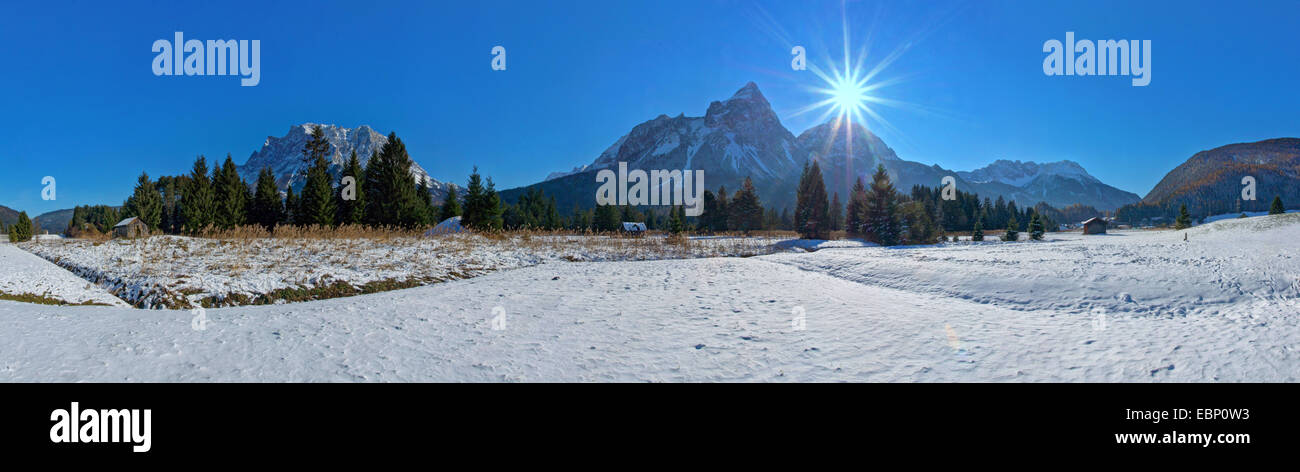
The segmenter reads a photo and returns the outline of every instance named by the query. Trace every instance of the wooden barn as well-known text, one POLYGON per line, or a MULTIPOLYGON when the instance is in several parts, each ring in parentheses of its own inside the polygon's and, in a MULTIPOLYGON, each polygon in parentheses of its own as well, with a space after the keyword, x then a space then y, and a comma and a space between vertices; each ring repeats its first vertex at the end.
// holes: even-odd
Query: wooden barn
POLYGON ((134 238, 147 236, 149 232, 148 226, 137 217, 132 217, 123 220, 115 225, 112 231, 114 237, 129 238, 134 238))
POLYGON ((1107 222, 1103 219, 1095 217, 1082 222, 1083 234, 1106 234, 1107 222))

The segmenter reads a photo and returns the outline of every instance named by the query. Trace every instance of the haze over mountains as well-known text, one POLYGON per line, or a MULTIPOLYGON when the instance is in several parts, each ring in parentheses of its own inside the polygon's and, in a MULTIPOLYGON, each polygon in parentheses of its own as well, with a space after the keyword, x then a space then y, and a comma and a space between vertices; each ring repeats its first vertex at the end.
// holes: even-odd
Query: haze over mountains
POLYGON ((704 116, 695 117, 662 115, 634 127, 589 164, 564 172, 551 173, 544 182, 501 192, 504 200, 512 201, 524 192, 535 188, 555 197, 560 208, 594 206, 595 174, 602 169, 616 169, 619 162, 626 162, 629 169, 704 169, 706 188, 715 190, 722 186, 733 192, 747 176, 752 178, 764 205, 777 208, 794 207, 794 190, 803 165, 812 158, 820 162, 829 193, 838 192, 844 202, 856 177, 867 180, 878 164, 885 166, 899 191, 906 192, 915 184, 938 188, 946 175, 955 178, 958 189, 994 199, 1000 196, 1026 206, 1042 202, 1058 207, 1079 203, 1108 211, 1139 200, 1139 196, 1102 183, 1076 163, 1068 161, 1042 164, 1014 161, 998 161, 975 171, 958 172, 902 159, 878 137, 856 122, 851 130, 834 120, 813 127, 796 136, 783 126, 756 84, 748 83, 727 100, 711 102, 704 116))

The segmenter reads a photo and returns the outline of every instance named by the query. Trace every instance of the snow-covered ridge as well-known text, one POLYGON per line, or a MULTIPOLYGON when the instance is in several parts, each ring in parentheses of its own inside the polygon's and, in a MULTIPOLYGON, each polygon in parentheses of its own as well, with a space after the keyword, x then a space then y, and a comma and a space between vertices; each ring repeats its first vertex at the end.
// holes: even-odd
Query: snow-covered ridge
POLYGON ((1016 187, 1022 187, 1042 176, 1057 176, 1069 178, 1089 183, 1100 183, 1100 181, 1088 173, 1082 166, 1075 162, 1067 160, 1044 163, 1037 163, 1032 161, 1006 160, 999 159, 985 167, 970 171, 961 171, 956 173, 968 182, 979 183, 999 182, 1016 187))

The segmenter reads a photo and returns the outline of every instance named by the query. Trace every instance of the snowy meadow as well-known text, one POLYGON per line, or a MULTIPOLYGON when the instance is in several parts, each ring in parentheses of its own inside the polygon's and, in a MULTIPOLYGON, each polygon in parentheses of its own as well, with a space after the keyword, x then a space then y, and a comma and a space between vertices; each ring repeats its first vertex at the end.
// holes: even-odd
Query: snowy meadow
MULTIPOLYGON (((232 240, 165 237, 100 243, 72 241, 0 246, 7 258, 31 252, 108 283, 51 282, 49 292, 84 291, 81 298, 117 295, 135 306, 156 306, 179 293, 178 303, 221 303, 214 295, 274 293, 276 289, 333 280, 359 285, 396 278, 424 277, 448 280, 403 289, 297 303, 282 299, 263 306, 144 310, 122 306, 47 306, 0 300, 0 381, 599 381, 1166 382, 1300 382, 1300 213, 1215 222, 1183 231, 1113 231, 1105 236, 1055 232, 1040 242, 962 242, 910 247, 870 247, 848 241, 799 241, 757 238, 704 238, 674 243, 656 237, 629 239, 560 235, 527 240, 463 235, 447 239, 394 238, 387 241, 286 239, 232 240)), ((10 278, 63 270, 28 253, 25 268, 7 273, 10 278)))

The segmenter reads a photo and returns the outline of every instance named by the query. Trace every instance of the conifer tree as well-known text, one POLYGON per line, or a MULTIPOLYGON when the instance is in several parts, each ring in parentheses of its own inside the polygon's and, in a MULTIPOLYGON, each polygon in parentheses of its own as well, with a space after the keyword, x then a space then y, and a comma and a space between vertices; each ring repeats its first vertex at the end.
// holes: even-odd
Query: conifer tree
POLYGON ((1279 194, 1278 196, 1277 194, 1271 203, 1269 211, 1269 215, 1281 214, 1285 213, 1285 208, 1279 194))
POLYGON ((1034 212, 1031 218, 1028 228, 1031 240, 1042 240, 1044 237, 1044 225, 1038 212, 1034 212))
POLYGON ((286 189, 286 194, 284 200, 284 216, 283 220, 285 224, 294 225, 298 225, 301 218, 299 200, 293 190, 292 185, 289 185, 286 189))
POLYGON ((883 165, 878 165, 877 169, 872 178, 872 182, 867 201, 864 223, 867 229, 866 234, 869 240, 884 246, 891 246, 899 243, 900 233, 897 211, 897 205, 898 195, 883 165))
MULTIPOLYGON (((336 213, 333 187, 331 183, 332 178, 328 172, 329 162, 323 156, 316 154, 313 150, 313 162, 307 173, 307 177, 301 193, 299 202, 301 219, 297 224, 308 225, 333 226, 336 213)), ((309 142, 304 150, 305 154, 311 145, 309 142)), ((324 146, 328 149, 327 141, 324 146)))
MULTIPOLYGON (((161 229, 164 233, 173 234, 180 231, 179 222, 180 218, 179 213, 179 201, 177 179, 173 177, 164 177, 159 179, 162 189, 160 195, 162 199, 162 218, 161 229)), ((80 224, 76 227, 80 228, 80 224)))
POLYGON ((1180 208, 1179 213, 1176 219, 1174 229, 1179 230, 1185 229, 1191 227, 1191 218, 1186 204, 1182 204, 1180 208))
POLYGON ((213 191, 204 156, 199 156, 192 167, 192 171, 182 193, 181 200, 182 229, 189 234, 198 234, 214 223, 214 204, 213 191))
POLYGON ((414 177, 410 173, 412 162, 404 144, 394 133, 390 133, 388 141, 378 153, 371 158, 364 171, 366 202, 366 222, 376 226, 392 225, 410 228, 419 224, 419 215, 423 208, 417 197, 414 177))
POLYGON ((435 208, 432 201, 432 196, 428 185, 423 182, 416 182, 416 199, 418 202, 416 216, 416 226, 427 226, 435 217, 436 206, 435 208))
POLYGON ((809 166, 806 162, 797 188, 796 199, 796 207, 794 217, 794 228, 799 234, 802 239, 828 239, 831 226, 829 204, 819 164, 814 160, 809 166))
POLYGON ((684 213, 684 207, 678 206, 674 206, 669 211, 669 219, 668 228, 670 233, 675 234, 679 234, 683 232, 684 228, 684 223, 683 219, 684 213))
POLYGON ((852 188, 849 201, 846 209, 845 222, 845 229, 848 234, 854 236, 860 236, 864 234, 864 220, 866 212, 867 202, 867 194, 862 178, 858 178, 852 188))
POLYGON ((137 217, 152 230, 160 230, 162 219, 162 197, 155 186, 146 173, 142 173, 139 177, 137 184, 129 200, 131 215, 137 217))
POLYGON ((244 224, 246 219, 247 188, 237 172, 237 168, 229 153, 219 170, 214 170, 213 183, 214 224, 221 228, 228 229, 244 224))
POLYGON ((354 149, 340 175, 340 182, 335 193, 335 203, 337 214, 334 222, 341 225, 363 223, 365 218, 365 206, 366 196, 364 190, 364 172, 354 149), (350 183, 346 182, 349 177, 352 179, 350 183))
POLYGON ((597 205, 595 209, 593 220, 593 226, 596 231, 616 231, 620 228, 621 218, 621 214, 619 208, 615 205, 610 204, 608 205, 597 205))
POLYGON ((284 220, 283 207, 274 175, 269 167, 265 167, 260 171, 256 184, 256 189, 250 211, 250 219, 252 223, 257 224, 270 231, 284 220))
POLYGON ((452 186, 449 189, 448 194, 441 207, 438 220, 440 222, 452 217, 461 216, 462 211, 456 191, 456 187, 452 186))
POLYGON ((747 233, 751 231, 761 229, 763 221, 763 208, 758 197, 751 178, 747 177, 742 184, 741 189, 737 191, 733 199, 729 204, 729 215, 728 225, 730 229, 747 233))
POLYGON ((31 241, 34 231, 34 224, 25 211, 21 211, 16 221, 9 229, 9 239, 12 243, 31 241))
POLYGON ((983 222, 983 215, 981 214, 976 220, 974 224, 974 228, 972 234, 972 241, 984 241, 983 222))
POLYGON ((1014 215, 1009 218, 1002 240, 1012 242, 1018 241, 1019 233, 1019 226, 1014 215))

